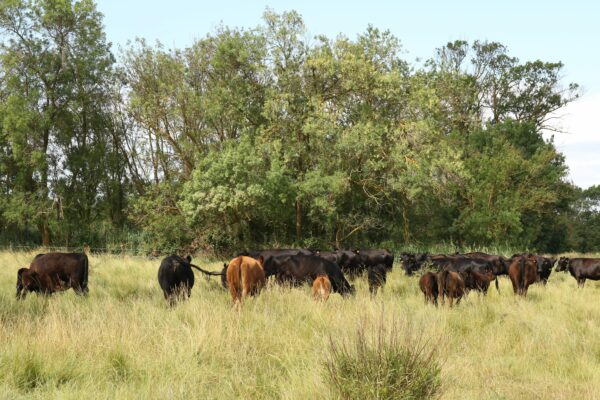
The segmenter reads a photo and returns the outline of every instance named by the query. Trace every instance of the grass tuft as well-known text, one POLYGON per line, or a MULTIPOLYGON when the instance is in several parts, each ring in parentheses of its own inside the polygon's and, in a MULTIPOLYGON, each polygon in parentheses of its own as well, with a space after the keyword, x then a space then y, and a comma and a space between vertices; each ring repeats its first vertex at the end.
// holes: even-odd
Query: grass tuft
POLYGON ((441 367, 436 357, 436 346, 427 340, 423 340, 423 331, 416 332, 406 323, 401 329, 394 321, 388 329, 382 320, 374 330, 369 330, 364 322, 359 324, 355 334, 351 339, 330 340, 329 357, 326 363, 326 379, 342 399, 430 399, 440 395, 441 385, 441 367))

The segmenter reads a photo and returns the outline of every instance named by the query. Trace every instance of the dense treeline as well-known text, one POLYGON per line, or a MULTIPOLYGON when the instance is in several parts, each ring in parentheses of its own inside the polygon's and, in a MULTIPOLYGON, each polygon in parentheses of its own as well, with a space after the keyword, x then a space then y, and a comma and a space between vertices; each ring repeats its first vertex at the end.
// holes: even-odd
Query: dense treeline
POLYGON ((540 133, 550 127, 551 114, 578 97, 578 86, 561 86, 561 62, 524 62, 510 56, 507 47, 495 42, 454 42, 436 50, 431 59, 417 66, 404 60, 399 38, 371 26, 356 38, 308 37, 301 15, 266 11, 263 24, 255 29, 221 28, 185 49, 169 49, 137 39, 115 57, 103 31, 102 17, 91 0, 7 0, 0 7, 0 237, 2 242, 100 247, 121 245, 167 250, 189 246, 219 252, 238 247, 292 244, 315 247, 350 246, 360 242, 395 247, 451 242, 461 245, 502 245, 534 248, 540 251, 600 250, 599 187, 581 190, 566 181, 567 167, 563 156, 540 133))

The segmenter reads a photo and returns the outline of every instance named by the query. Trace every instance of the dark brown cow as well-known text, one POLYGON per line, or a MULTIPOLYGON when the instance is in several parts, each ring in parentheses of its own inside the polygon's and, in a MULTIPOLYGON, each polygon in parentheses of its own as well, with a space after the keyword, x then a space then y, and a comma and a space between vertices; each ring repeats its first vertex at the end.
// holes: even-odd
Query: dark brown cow
POLYGON ((426 304, 429 302, 437 306, 438 292, 437 273, 431 272, 427 272, 420 278, 419 282, 419 286, 424 295, 424 299, 426 304))
POLYGON ((573 258, 561 257, 556 268, 556 272, 567 271, 575 278, 579 287, 583 289, 586 279, 595 280, 600 280, 600 258, 573 258))
POLYGON ((475 271, 468 271, 463 274, 463 278, 466 290, 474 290, 479 291, 486 295, 490 285, 490 282, 496 278, 493 272, 489 271, 486 273, 482 273, 475 271))
POLYGON ((22 299, 26 297, 26 292, 35 292, 44 294, 48 294, 73 288, 78 295, 85 295, 89 292, 88 285, 88 257, 83 253, 61 253, 55 252, 37 255, 28 268, 19 268, 16 287, 16 295, 18 299, 22 299))
POLYGON ((445 297, 449 297, 449 306, 453 307, 453 300, 457 298, 457 305, 459 304, 461 299, 465 294, 465 283, 460 273, 445 269, 437 274, 438 291, 438 295, 441 299, 441 304, 444 305, 445 297))
POLYGON ((265 284, 266 279, 262 264, 263 260, 261 255, 258 260, 247 256, 240 256, 231 260, 227 267, 227 280, 230 293, 235 306, 240 307, 245 297, 258 294, 265 284))
POLYGON ((531 254, 524 254, 520 255, 516 255, 512 257, 511 262, 508 268, 508 274, 513 286, 514 293, 520 295, 525 296, 527 295, 528 287, 536 282, 538 278, 538 271, 537 260, 535 256, 531 254))

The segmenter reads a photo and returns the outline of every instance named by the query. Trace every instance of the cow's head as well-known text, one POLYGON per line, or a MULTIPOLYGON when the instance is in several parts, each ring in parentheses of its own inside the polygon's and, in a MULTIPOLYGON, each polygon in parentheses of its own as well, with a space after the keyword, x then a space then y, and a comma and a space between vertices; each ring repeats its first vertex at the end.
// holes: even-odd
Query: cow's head
POLYGON ((28 291, 33 292, 37 292, 41 291, 42 287, 41 282, 41 278, 38 273, 27 268, 20 268, 18 271, 17 283, 16 288, 16 297, 19 299, 23 299, 28 291))
POLYGON ((265 277, 267 278, 271 276, 276 275, 280 272, 281 266, 284 263, 288 261, 292 257, 278 257, 270 256, 263 260, 261 264, 265 273, 265 277))
POLYGON ((401 253, 400 257, 405 271, 406 275, 411 275, 414 271, 418 270, 418 265, 415 254, 407 253, 401 253))
POLYGON ((558 261, 558 263, 555 271, 557 272, 566 271, 568 268, 570 260, 568 257, 561 257, 558 261))

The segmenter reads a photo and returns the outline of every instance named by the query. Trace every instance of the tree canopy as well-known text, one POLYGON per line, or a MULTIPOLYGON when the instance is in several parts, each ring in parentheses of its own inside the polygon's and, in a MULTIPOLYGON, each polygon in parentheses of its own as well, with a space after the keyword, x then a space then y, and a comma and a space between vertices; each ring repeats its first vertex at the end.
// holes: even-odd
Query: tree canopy
POLYGON ((240 247, 291 244, 324 248, 371 244, 399 248, 410 245, 426 246, 449 241, 461 245, 507 245, 553 252, 569 249, 594 250, 599 243, 591 226, 598 226, 598 199, 593 188, 583 191, 568 182, 564 156, 541 133, 551 127, 551 114, 579 97, 578 85, 561 82, 562 62, 518 61, 502 43, 456 41, 434 50, 431 59, 418 66, 404 60, 400 38, 372 26, 355 38, 318 36, 307 42, 305 23, 299 13, 265 11, 263 25, 249 29, 222 26, 185 49, 169 49, 137 38, 115 58, 103 32, 102 17, 91 0, 9 0, 0 5, 0 240, 4 242, 106 247, 124 244, 165 251, 187 247, 221 253, 240 247))

